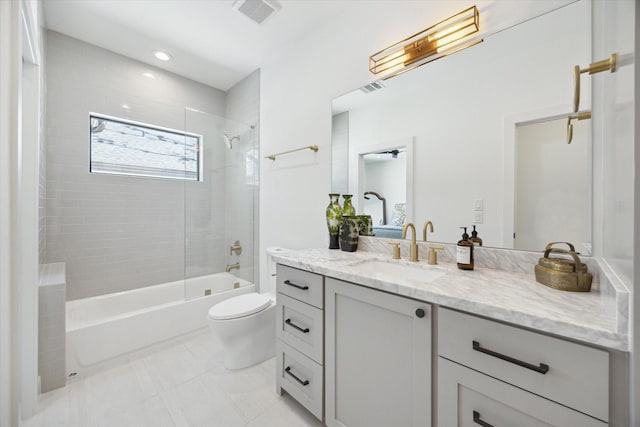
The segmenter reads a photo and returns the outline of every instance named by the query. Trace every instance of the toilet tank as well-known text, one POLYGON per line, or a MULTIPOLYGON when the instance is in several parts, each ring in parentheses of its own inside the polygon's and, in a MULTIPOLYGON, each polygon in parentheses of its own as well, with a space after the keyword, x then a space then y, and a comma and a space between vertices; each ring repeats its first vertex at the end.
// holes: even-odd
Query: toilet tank
POLYGON ((270 247, 266 249, 267 262, 268 284, 268 288, 266 289, 262 288, 261 292, 268 292, 275 295, 276 291, 276 285, 277 281, 276 274, 276 262, 273 258, 273 255, 282 252, 286 249, 279 247, 270 247))

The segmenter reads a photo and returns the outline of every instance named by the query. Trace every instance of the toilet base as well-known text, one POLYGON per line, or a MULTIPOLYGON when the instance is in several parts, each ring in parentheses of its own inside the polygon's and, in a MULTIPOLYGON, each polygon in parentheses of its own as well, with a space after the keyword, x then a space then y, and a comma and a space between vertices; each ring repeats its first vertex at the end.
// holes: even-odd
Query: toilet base
POLYGON ((225 368, 231 370, 241 369, 261 363, 275 356, 275 319, 275 300, 271 305, 259 313, 237 319, 223 320, 209 320, 210 327, 215 336, 219 339, 223 346, 225 368))

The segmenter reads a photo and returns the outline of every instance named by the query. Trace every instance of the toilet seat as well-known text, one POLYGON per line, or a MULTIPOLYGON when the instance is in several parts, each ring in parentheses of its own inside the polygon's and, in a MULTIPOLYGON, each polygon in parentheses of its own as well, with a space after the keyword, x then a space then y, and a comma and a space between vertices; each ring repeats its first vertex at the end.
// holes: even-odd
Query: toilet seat
POLYGON ((257 313, 267 308, 272 304, 272 300, 270 296, 254 292, 234 297, 223 301, 213 306, 208 313, 208 317, 214 320, 226 320, 244 317, 257 313))

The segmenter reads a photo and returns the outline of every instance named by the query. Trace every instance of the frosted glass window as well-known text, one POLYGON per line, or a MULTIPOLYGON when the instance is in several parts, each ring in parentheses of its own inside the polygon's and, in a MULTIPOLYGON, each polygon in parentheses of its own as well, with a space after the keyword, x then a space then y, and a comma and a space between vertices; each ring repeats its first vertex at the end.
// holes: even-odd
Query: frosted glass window
POLYGON ((202 136, 170 129, 94 114, 90 114, 90 172, 112 174, 178 179, 197 181, 201 180, 201 158, 202 136))

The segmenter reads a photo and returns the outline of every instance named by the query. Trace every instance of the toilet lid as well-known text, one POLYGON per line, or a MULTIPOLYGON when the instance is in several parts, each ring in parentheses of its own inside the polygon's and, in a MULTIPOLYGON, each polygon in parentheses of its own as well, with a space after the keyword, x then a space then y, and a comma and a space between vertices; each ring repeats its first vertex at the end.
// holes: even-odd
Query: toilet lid
POLYGON ((208 314, 209 318, 219 320, 231 319, 243 317, 262 311, 271 304, 271 298, 267 295, 260 294, 254 292, 230 298, 215 305, 209 310, 208 314))

